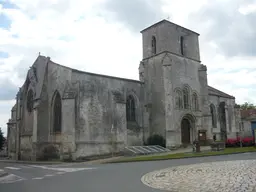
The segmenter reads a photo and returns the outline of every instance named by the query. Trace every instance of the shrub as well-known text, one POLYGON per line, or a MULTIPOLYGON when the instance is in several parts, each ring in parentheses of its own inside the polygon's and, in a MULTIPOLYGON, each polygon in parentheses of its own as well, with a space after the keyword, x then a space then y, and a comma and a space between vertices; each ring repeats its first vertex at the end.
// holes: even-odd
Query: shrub
POLYGON ((63 156, 63 161, 66 162, 72 162, 73 161, 72 157, 72 153, 70 149, 68 149, 68 152, 64 153, 63 156))
POLYGON ((59 159, 59 152, 57 148, 53 145, 48 145, 44 147, 42 151, 42 155, 40 159, 41 160, 52 160, 59 159))
POLYGON ((147 145, 159 145, 163 147, 166 147, 166 141, 163 136, 156 134, 155 134, 151 136, 147 139, 147 145))

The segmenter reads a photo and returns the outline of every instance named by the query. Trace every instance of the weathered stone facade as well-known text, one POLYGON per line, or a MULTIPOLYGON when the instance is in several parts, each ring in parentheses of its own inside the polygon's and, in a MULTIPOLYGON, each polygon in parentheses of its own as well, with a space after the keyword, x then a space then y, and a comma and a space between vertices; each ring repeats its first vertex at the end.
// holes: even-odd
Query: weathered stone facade
POLYGON ((139 65, 140 81, 119 78, 79 71, 54 63, 49 57, 39 56, 30 69, 25 82, 17 94, 17 102, 12 111, 12 117, 8 123, 9 153, 13 158, 28 159, 37 159, 41 156, 45 146, 54 145, 58 150, 59 157, 63 158, 65 154, 70 154, 75 159, 90 156, 122 151, 126 145, 143 145, 151 134, 160 134, 165 138, 167 147, 177 147, 189 144, 195 139, 206 140, 211 140, 213 134, 217 134, 217 138, 225 135, 229 136, 234 135, 237 131, 236 121, 240 121, 235 114, 235 98, 209 86, 207 80, 207 67, 201 63, 199 49, 198 34, 168 21, 164 20, 142 31, 143 43, 143 58, 139 65))

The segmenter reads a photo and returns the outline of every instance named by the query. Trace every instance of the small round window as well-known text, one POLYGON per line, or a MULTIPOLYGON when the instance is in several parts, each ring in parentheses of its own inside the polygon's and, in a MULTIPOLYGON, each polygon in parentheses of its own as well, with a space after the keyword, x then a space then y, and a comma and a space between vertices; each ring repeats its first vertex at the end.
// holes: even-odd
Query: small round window
POLYGON ((33 108, 33 91, 31 90, 30 89, 27 95, 27 108, 28 112, 32 112, 33 108))

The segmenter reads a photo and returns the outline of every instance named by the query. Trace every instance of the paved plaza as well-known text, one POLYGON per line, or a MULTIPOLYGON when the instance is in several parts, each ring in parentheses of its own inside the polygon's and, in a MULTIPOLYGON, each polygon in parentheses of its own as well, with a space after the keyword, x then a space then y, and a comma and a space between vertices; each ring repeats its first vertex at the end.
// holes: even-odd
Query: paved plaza
POLYGON ((241 192, 256 192, 256 160, 239 160, 235 161, 227 161, 204 163, 196 164, 173 167, 150 172, 144 175, 141 180, 144 184, 155 189, 159 189, 164 190, 175 192, 241 192))

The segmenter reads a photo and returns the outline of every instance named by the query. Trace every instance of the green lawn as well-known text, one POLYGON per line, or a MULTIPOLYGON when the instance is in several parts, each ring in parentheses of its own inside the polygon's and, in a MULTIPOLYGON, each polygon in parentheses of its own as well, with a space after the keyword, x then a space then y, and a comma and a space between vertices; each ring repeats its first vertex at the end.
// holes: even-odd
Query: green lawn
POLYGON ((212 156, 219 155, 232 154, 239 153, 252 152, 256 152, 256 147, 245 147, 241 148, 239 147, 237 148, 226 148, 225 150, 221 151, 211 151, 196 153, 180 153, 163 155, 148 155, 133 157, 126 157, 113 161, 112 162, 112 163, 125 162, 147 161, 162 160, 172 159, 187 158, 193 157, 212 156))

